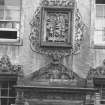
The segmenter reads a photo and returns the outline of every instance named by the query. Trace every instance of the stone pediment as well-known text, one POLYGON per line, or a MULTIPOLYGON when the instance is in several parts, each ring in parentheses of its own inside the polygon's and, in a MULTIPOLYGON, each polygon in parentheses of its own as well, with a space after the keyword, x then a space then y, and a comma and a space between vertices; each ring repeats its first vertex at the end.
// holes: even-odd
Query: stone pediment
POLYGON ((85 82, 84 80, 80 78, 77 74, 63 65, 61 64, 55 64, 51 63, 47 65, 48 66, 43 67, 36 71, 32 73, 27 77, 24 79, 24 84, 33 85, 40 85, 38 84, 43 85, 52 85, 59 86, 57 85, 62 86, 62 85, 69 86, 67 85, 77 86, 77 84, 81 85, 80 84, 84 85, 85 84, 81 82, 85 82))

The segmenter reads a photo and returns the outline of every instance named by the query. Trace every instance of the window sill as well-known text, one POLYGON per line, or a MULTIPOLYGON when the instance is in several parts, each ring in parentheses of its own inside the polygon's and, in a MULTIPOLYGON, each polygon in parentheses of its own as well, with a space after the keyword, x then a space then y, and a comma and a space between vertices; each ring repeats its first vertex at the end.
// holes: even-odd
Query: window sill
POLYGON ((23 44, 23 40, 20 38, 16 39, 0 39, 0 45, 4 45, 13 46, 22 46, 23 44))
POLYGON ((100 42, 100 43, 97 41, 98 42, 92 41, 91 46, 92 49, 105 49, 105 42, 100 42))

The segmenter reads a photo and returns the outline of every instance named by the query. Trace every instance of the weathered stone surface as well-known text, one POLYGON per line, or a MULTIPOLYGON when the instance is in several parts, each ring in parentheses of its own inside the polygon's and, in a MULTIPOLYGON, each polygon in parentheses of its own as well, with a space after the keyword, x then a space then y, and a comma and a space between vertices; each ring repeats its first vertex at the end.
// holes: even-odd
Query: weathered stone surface
MULTIPOLYGON (((21 27, 21 32, 20 36, 23 40, 23 46, 16 46, 0 45, 0 59, 3 55, 7 55, 10 57, 12 64, 18 64, 23 65, 24 74, 26 75, 31 73, 35 71, 49 63, 51 60, 51 58, 44 56, 46 55, 41 55, 37 53, 32 51, 30 47, 29 34, 30 36, 31 28, 29 24, 31 21, 34 13, 39 4, 40 0, 22 0, 22 10, 21 27)), ((72 68, 76 73, 82 77, 86 77, 87 74, 91 66, 96 66, 100 64, 104 58, 105 56, 105 50, 103 49, 94 49, 90 47, 90 38, 91 34, 90 29, 91 19, 91 4, 90 0, 77 0, 77 6, 76 6, 79 10, 80 12, 82 17, 82 21, 87 25, 88 29, 86 33, 84 35, 84 39, 81 43, 81 48, 80 53, 76 53, 78 54, 68 56, 63 59, 62 59, 61 63, 68 67, 68 68, 72 68)))

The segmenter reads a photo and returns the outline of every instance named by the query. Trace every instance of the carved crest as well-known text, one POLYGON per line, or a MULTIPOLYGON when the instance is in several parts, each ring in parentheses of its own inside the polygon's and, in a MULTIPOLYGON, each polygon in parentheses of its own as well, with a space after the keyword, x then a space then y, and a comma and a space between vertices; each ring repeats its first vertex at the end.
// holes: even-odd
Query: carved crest
POLYGON ((18 73, 22 72, 22 66, 20 65, 12 65, 10 61, 10 58, 6 55, 2 56, 2 57, 0 61, 0 72, 5 73, 5 72, 10 73, 18 73))
MULTIPOLYGON (((75 8, 74 7, 75 1, 73 0, 42 0, 40 7, 38 8, 34 15, 32 20, 30 24, 31 24, 31 28, 32 30, 30 36, 30 45, 32 50, 39 53, 49 55, 47 56, 52 56, 54 59, 54 56, 57 56, 58 59, 64 56, 66 56, 70 54, 71 52, 71 48, 65 48, 62 46, 62 42, 64 42, 63 46, 64 44, 65 46, 66 41, 70 38, 67 38, 67 35, 69 35, 68 29, 69 21, 67 21, 72 19, 68 19, 69 17, 69 15, 72 17, 74 16, 74 14, 72 10, 72 9, 71 10, 72 14, 70 15, 69 12, 70 11, 66 8, 75 8), (41 41, 42 37, 40 37, 41 35, 40 36, 41 30, 41 7, 46 7, 46 5, 48 9, 50 6, 51 11, 47 10, 45 8, 45 12, 46 14, 48 19, 46 25, 47 23, 47 27, 46 30, 48 30, 44 32, 47 34, 49 34, 49 36, 44 36, 44 39, 42 40, 49 40, 46 42, 48 42, 47 44, 49 47, 41 47, 41 41), (54 47, 50 47, 51 40, 55 46, 55 44, 57 45, 54 47), (56 30, 54 26, 52 29, 52 25, 53 27, 55 23, 56 25, 56 30), (56 14, 56 8, 58 8, 58 12, 56 14), (61 47, 57 47, 56 46, 61 46, 61 47), (54 12, 52 12, 53 9, 54 12), (50 17, 50 21, 49 19, 50 17), (57 23, 58 21, 58 25, 57 23), (54 28, 54 32, 53 30, 54 28), (67 12, 66 10, 67 9, 67 12)), ((71 24, 74 22, 72 21, 73 22, 69 24, 71 24)), ((70 26, 69 29, 71 29, 70 26)), ((44 34, 43 32, 42 34, 44 34)))
MULTIPOLYGON (((66 48, 64 49, 63 47, 57 48, 59 47, 52 47, 54 48, 48 47, 42 47, 40 46, 41 42, 40 40, 43 38, 40 37, 41 29, 41 8, 42 6, 46 7, 47 5, 47 7, 56 8, 56 7, 61 8, 69 7, 70 8, 74 8, 75 6, 75 0, 42 0, 41 4, 40 5, 37 10, 36 10, 32 20, 30 23, 31 25, 31 31, 29 39, 30 37, 30 46, 32 50, 39 53, 49 55, 47 56, 52 56, 54 60, 54 56, 55 56, 59 59, 64 56, 70 55, 71 53, 75 53, 74 54, 80 50, 80 44, 82 39, 83 41, 84 27, 85 25, 83 24, 78 8, 77 10, 73 12, 72 17, 75 21, 74 24, 72 21, 72 24, 71 22, 72 26, 70 26, 75 28, 75 36, 73 40, 74 40, 74 43, 72 51, 71 52, 71 48, 66 48), (75 16, 75 20, 74 18, 75 16)), ((44 40, 48 40, 55 41, 54 43, 54 45, 57 39, 57 41, 61 40, 59 41, 64 41, 65 43, 66 37, 62 36, 63 37, 58 39, 58 34, 56 35, 57 37, 56 39, 51 37, 52 33, 49 37, 44 40)), ((62 32, 57 29, 56 33, 57 32, 58 33, 60 32, 63 36, 63 32, 62 32)), ((52 17, 56 16, 54 14, 49 12, 49 13, 52 14, 52 17)), ((61 17, 65 15, 66 15, 68 14, 64 14, 63 13, 61 17)), ((59 44, 56 44, 57 46, 62 44, 57 43, 59 44)), ((50 34, 52 31, 53 30, 50 30, 50 34)), ((74 31, 72 30, 71 30, 72 32, 74 31)), ((74 35, 73 32, 72 35, 74 35)), ((58 14, 60 15, 59 12, 58 14)), ((63 21, 64 23, 64 18, 63 21)), ((48 46, 50 45, 49 43, 48 46)), ((68 37, 67 39, 69 39, 68 37)), ((50 41, 49 42, 50 44, 50 41)))

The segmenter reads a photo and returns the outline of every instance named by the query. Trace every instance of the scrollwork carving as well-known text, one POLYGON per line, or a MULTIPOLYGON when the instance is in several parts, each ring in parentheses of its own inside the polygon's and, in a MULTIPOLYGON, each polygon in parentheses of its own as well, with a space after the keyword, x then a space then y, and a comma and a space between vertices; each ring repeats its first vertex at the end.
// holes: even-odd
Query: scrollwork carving
POLYGON ((83 22, 82 19, 81 15, 78 8, 77 10, 76 8, 75 15, 75 33, 74 42, 73 53, 75 54, 79 52, 80 50, 81 42, 83 41, 84 37, 84 32, 85 32, 87 27, 86 26, 83 22))
POLYGON ((43 0, 41 4, 41 5, 46 6, 53 6, 54 8, 54 6, 67 7, 74 6, 74 2, 76 1, 72 0, 43 0))
POLYGON ((4 72, 2 73, 6 72, 11 73, 22 74, 22 65, 12 65, 12 64, 9 57, 6 55, 5 55, 1 57, 0 62, 0 72, 4 72))
POLYGON ((103 65, 99 66, 95 68, 93 68, 91 67, 88 73, 87 78, 89 80, 93 80, 91 79, 96 78, 101 77, 101 78, 105 76, 105 59, 103 62, 103 65))

